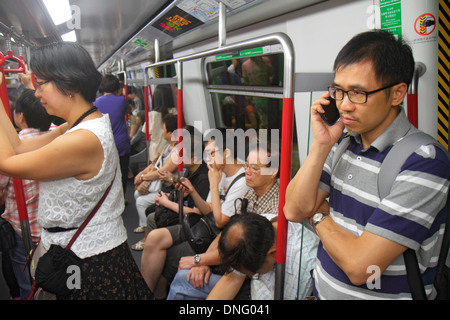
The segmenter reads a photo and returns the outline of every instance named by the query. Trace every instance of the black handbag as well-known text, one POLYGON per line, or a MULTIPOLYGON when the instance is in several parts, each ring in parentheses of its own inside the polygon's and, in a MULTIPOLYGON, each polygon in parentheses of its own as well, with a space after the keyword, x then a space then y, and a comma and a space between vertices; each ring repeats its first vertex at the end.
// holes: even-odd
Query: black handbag
MULTIPOLYGON (((156 206, 155 211, 155 222, 158 228, 166 227, 178 224, 179 222, 179 217, 178 213, 167 208, 163 206, 156 206)), ((177 190, 171 190, 168 199, 175 202, 177 201, 177 190)))
POLYGON ((107 196, 115 179, 115 175, 114 178, 102 197, 71 239, 65 248, 52 244, 47 252, 42 255, 37 262, 35 273, 35 279, 30 297, 31 298, 37 290, 39 288, 47 292, 54 294, 58 297, 63 297, 69 295, 71 291, 67 283, 71 275, 68 271, 68 266, 80 266, 82 259, 80 258, 70 249, 77 238, 98 210, 107 196))
MULTIPOLYGON (((220 230, 216 225, 213 213, 212 212, 204 216, 193 213, 190 213, 185 216, 182 222, 182 226, 184 234, 187 240, 196 254, 204 253, 215 238, 220 232, 220 230)), ((226 192, 223 198, 226 198, 228 192, 231 188, 234 183, 245 176, 245 173, 241 173, 232 181, 228 187, 226 192)))
POLYGON ((204 216, 193 213, 190 213, 186 215, 182 222, 183 232, 194 252, 199 254, 204 253, 215 238, 220 232, 215 223, 214 217, 212 212, 205 216, 204 216))
POLYGON ((0 252, 6 253, 7 252, 16 246, 16 241, 15 232, 11 224, 5 219, 0 217, 0 252))
POLYGON ((49 249, 40 259, 35 272, 36 286, 46 291, 54 294, 58 297, 63 297, 69 295, 71 291, 67 283, 70 273, 67 272, 69 266, 79 266, 82 259, 79 258, 72 250, 68 250, 57 245, 52 244, 49 249))

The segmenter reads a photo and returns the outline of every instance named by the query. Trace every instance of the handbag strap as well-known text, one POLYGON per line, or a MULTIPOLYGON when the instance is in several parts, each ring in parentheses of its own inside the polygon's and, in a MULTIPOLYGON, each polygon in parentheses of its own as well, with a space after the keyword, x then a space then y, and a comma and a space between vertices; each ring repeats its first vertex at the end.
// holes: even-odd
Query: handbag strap
POLYGON ((77 238, 89 222, 93 217, 98 210, 109 193, 115 179, 116 173, 115 174, 108 188, 106 189, 104 194, 97 204, 93 209, 89 215, 78 229, 69 242, 66 247, 65 250, 70 250, 71 247, 77 238))

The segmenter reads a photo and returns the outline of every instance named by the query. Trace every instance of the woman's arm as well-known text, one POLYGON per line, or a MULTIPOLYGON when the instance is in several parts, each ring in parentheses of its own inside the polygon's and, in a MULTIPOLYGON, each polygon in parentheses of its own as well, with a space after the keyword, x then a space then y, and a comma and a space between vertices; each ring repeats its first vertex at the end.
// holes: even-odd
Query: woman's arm
POLYGON ((52 180, 70 177, 74 177, 81 180, 91 178, 98 173, 104 160, 103 149, 99 140, 93 133, 87 130, 77 130, 59 137, 42 147, 33 151, 18 154, 13 149, 6 134, 4 129, 0 127, 0 173, 14 177, 33 180, 52 180))

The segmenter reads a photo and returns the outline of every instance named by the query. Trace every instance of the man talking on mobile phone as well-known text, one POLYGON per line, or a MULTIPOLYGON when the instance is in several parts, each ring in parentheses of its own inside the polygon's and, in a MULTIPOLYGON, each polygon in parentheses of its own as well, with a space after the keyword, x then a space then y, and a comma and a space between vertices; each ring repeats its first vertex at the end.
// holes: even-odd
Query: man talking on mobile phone
POLYGON ((314 295, 320 299, 411 299, 411 293, 407 282, 405 265, 402 254, 408 248, 413 249, 417 255, 426 293, 430 299, 435 295, 432 283, 442 240, 450 175, 450 165, 447 156, 433 144, 421 145, 407 158, 395 180, 389 194, 381 200, 378 193, 377 180, 382 162, 394 144, 404 137, 418 131, 409 122, 401 106, 414 72, 414 61, 411 48, 386 31, 374 30, 355 35, 341 50, 334 63, 335 79, 328 91, 312 104, 311 116, 314 138, 308 155, 300 169, 287 187, 284 211, 288 221, 308 220, 314 227, 321 241, 318 250, 318 259, 314 274, 314 295), (340 113, 340 120, 332 126, 327 125, 320 116, 328 97, 335 99, 340 113), (315 213, 316 208, 329 196, 330 215, 315 213), (333 156, 338 146, 345 141, 349 144, 340 158, 333 162, 333 156))

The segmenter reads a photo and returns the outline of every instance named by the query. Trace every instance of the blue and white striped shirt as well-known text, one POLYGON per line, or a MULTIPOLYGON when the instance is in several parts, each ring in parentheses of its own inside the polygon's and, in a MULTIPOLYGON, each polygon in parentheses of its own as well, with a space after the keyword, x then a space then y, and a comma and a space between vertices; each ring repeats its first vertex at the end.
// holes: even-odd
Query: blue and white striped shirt
MULTIPOLYGON (((450 173, 450 164, 446 155, 439 149, 431 145, 421 146, 406 160, 392 187, 390 194, 380 201, 377 186, 377 177, 382 162, 394 143, 400 138, 414 131, 402 110, 396 119, 372 144, 369 148, 363 149, 359 135, 352 135, 350 145, 339 160, 330 177, 331 163, 336 146, 332 149, 324 166, 319 187, 330 194, 330 215, 339 226, 358 236, 367 231, 416 250, 427 294, 432 297, 432 284, 443 235, 446 211, 445 207, 449 185, 450 173)), ((318 250, 318 260, 314 275, 314 290, 317 297, 323 299, 411 299, 404 262, 402 254, 383 272, 377 286, 366 285, 356 286, 352 284, 346 275, 330 258, 320 242, 318 250)))

